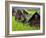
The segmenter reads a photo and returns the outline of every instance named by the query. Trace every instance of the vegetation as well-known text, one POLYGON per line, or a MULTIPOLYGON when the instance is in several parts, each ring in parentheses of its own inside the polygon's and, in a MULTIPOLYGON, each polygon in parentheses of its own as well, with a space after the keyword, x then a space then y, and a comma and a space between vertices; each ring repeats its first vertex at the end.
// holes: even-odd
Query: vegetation
MULTIPOLYGON (((40 29, 39 26, 34 26, 27 23, 25 23, 19 22, 15 20, 15 16, 12 16, 12 31, 18 31, 29 30, 39 30, 40 29)), ((29 10, 27 11, 26 9, 25 11, 29 12, 27 13, 32 16, 36 11, 37 10, 29 10)))
POLYGON ((28 30, 39 30, 40 29, 38 25, 37 27, 35 26, 30 25, 32 26, 29 25, 29 24, 16 21, 15 18, 15 16, 12 16, 12 31, 17 31, 28 30))

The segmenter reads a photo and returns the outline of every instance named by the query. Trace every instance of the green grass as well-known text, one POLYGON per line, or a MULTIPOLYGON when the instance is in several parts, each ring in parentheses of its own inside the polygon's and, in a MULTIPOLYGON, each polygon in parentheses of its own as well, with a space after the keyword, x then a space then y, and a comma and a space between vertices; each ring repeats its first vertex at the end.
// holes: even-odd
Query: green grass
POLYGON ((12 16, 12 31, 18 31, 29 30, 39 30, 40 29, 39 26, 35 27, 37 26, 33 26, 26 23, 18 22, 15 20, 15 16, 12 16))

